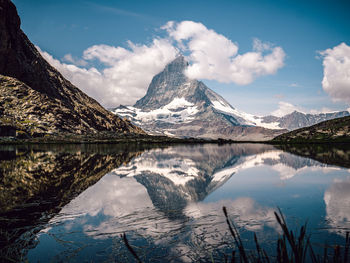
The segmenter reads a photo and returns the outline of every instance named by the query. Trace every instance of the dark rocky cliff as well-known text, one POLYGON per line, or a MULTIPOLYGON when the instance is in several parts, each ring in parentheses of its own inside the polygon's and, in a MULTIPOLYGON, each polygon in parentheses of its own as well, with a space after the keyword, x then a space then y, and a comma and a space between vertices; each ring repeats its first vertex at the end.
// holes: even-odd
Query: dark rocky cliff
MULTIPOLYGON (((0 102, 0 111, 1 121, 0 125, 4 125, 4 121, 16 122, 15 124, 22 122, 31 121, 31 119, 41 119, 42 115, 50 111, 53 115, 51 120, 39 125, 46 126, 46 130, 54 130, 60 132, 70 132, 76 134, 87 134, 96 133, 102 131, 118 134, 130 133, 135 134, 144 134, 142 130, 112 114, 106 110, 96 101, 85 94, 67 80, 43 58, 34 46, 20 28, 20 20, 16 8, 12 2, 8 0, 0 0, 0 61, 1 89, 12 89, 10 92, 13 97, 11 100, 16 105, 15 99, 19 97, 14 88, 18 85, 22 86, 19 90, 22 94, 26 90, 32 94, 36 94, 37 99, 31 98, 25 101, 32 105, 30 112, 23 112, 28 115, 28 119, 18 119, 16 114, 8 115, 8 105, 4 97, 0 102), (65 114, 58 114, 57 110, 61 110, 60 107, 64 108, 65 114), (45 103, 45 109, 41 108, 45 103)), ((19 104, 24 102, 18 101, 19 104)))

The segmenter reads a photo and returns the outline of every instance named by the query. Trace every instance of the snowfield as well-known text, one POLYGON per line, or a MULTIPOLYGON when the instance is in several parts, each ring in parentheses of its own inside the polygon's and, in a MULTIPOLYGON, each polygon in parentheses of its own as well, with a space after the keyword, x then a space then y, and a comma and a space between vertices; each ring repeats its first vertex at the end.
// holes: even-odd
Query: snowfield
POLYGON ((217 110, 225 114, 230 115, 231 115, 236 118, 239 117, 239 118, 244 120, 242 124, 247 125, 258 126, 270 129, 283 129, 280 127, 278 122, 266 123, 263 122, 263 117, 261 116, 257 116, 243 112, 237 110, 230 105, 222 101, 212 101, 213 107, 217 110))
POLYGON ((194 106, 194 104, 189 102, 183 98, 176 98, 168 104, 158 109, 150 111, 143 111, 137 108, 130 106, 125 107, 127 108, 119 108, 113 111, 112 112, 123 117, 135 118, 135 123, 139 122, 148 123, 146 122, 161 121, 171 123, 184 123, 192 121, 194 119, 194 115, 198 112, 197 106, 194 106))

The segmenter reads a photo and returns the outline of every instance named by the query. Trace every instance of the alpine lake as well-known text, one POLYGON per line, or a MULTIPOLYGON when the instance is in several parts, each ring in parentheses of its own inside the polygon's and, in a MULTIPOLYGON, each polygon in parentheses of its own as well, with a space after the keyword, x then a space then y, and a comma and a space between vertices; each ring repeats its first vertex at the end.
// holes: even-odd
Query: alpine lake
POLYGON ((148 144, 127 144, 0 145, 0 258, 5 262, 134 262, 135 258, 128 249, 122 236, 125 232, 129 243, 143 262, 223 262, 225 255, 230 255, 236 247, 222 210, 224 205, 227 209, 229 218, 236 226, 247 249, 254 249, 253 232, 257 235, 260 245, 271 255, 275 254, 277 237, 282 233, 274 214, 280 208, 291 230, 298 230, 307 221, 307 232, 316 253, 322 253, 325 244, 344 244, 346 232, 350 230, 350 145, 332 144, 302 145, 236 144, 146 145, 148 144))

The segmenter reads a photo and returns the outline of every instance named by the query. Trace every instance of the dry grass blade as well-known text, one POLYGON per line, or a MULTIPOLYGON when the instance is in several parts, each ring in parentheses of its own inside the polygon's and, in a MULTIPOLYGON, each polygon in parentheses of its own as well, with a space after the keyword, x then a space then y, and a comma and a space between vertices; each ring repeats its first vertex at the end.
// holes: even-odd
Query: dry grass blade
MULTIPOLYGON (((282 229, 283 233, 283 234, 287 239, 290 246, 292 250, 294 255, 297 255, 298 253, 297 247, 296 247, 294 238, 292 230, 290 233, 289 231, 284 217, 280 209, 278 207, 279 214, 281 215, 278 215, 275 211, 274 213, 277 220, 282 229)), ((296 262, 299 262, 297 259, 296 260, 296 262)))
MULTIPOLYGON (((349 262, 348 258, 350 246, 350 241, 349 232, 346 233, 346 239, 344 249, 343 249, 338 245, 334 247, 333 257, 331 257, 329 262, 328 247, 329 246, 325 245, 323 258, 315 253, 310 242, 310 236, 307 235, 307 223, 300 228, 299 235, 295 235, 292 231, 289 230, 285 219, 280 209, 278 207, 278 213, 275 212, 276 219, 283 231, 283 235, 277 239, 276 254, 277 252, 276 258, 274 255, 272 262, 285 263, 303 263, 307 262, 318 263, 324 262, 345 263, 349 262)), ((226 207, 223 207, 223 210, 229 230, 239 251, 239 262, 247 263, 251 262, 262 263, 270 263, 270 259, 265 250, 260 245, 256 234, 254 232, 254 239, 256 251, 249 251, 245 249, 239 233, 234 223, 230 221, 228 215, 226 207)), ((130 245, 125 233, 120 237, 122 237, 127 248, 137 261, 138 263, 142 262, 135 251, 130 245)), ((232 250, 230 263, 236 263, 236 250, 232 250)), ((229 257, 224 254, 224 262, 228 262, 229 257)), ((213 256, 210 261, 214 262, 213 256)))
POLYGON ((256 233, 254 233, 254 239, 256 247, 256 249, 258 256, 257 261, 258 263, 262 262, 261 251, 261 249, 257 239, 256 233))
POLYGON ((345 246, 344 259, 344 263, 348 263, 348 261, 349 263, 348 258, 350 243, 349 233, 347 230, 346 235, 346 241, 345 246))
POLYGON ((235 250, 233 250, 232 253, 231 263, 235 263, 235 250))
POLYGON ((340 257, 340 246, 338 245, 336 245, 334 249, 333 263, 334 262, 341 262, 340 257))
POLYGON ((324 250, 323 263, 326 263, 328 260, 328 254, 327 249, 328 251, 327 243, 324 248, 324 250))
POLYGON ((269 257, 268 256, 265 250, 263 248, 263 253, 265 258, 265 262, 270 263, 269 257))
POLYGON ((224 205, 223 210, 224 214, 226 218, 226 221, 228 225, 230 232, 234 239, 237 247, 239 248, 240 256, 240 260, 246 263, 249 263, 244 247, 237 229, 233 223, 231 227, 231 223, 228 217, 227 211, 225 206, 224 205))
POLYGON ((306 229, 307 223, 300 228, 299 237, 294 235, 293 231, 289 231, 286 221, 279 207, 278 209, 279 214, 275 212, 275 216, 277 221, 281 227, 283 232, 283 239, 280 243, 280 251, 282 258, 283 262, 291 262, 300 263, 305 262, 307 253, 308 247, 312 247, 306 236, 306 229), (292 253, 289 259, 288 253, 287 244, 288 243, 284 240, 287 239, 290 249, 291 247, 292 253))
POLYGON ((127 248, 135 258, 136 259, 138 263, 142 263, 142 262, 134 250, 130 245, 127 238, 125 232, 122 236, 124 242, 127 248))
POLYGON ((308 241, 308 245, 310 249, 310 255, 312 263, 318 263, 319 261, 317 259, 313 249, 311 245, 309 239, 308 241))

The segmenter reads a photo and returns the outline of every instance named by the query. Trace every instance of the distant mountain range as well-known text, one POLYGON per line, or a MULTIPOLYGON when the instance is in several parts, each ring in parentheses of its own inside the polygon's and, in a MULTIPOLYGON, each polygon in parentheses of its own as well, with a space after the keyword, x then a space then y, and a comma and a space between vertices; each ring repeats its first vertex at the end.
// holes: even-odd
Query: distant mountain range
POLYGON ((348 116, 350 115, 348 111, 342 111, 329 113, 311 114, 307 114, 295 111, 282 117, 278 117, 270 115, 262 118, 261 125, 270 124, 274 125, 277 127, 286 129, 291 131, 297 129, 310 126, 324 121, 342 117, 348 116))
POLYGON ((238 140, 268 140, 289 130, 312 125, 319 122, 330 119, 350 115, 347 111, 333 113, 319 114, 306 114, 296 111, 283 117, 269 116, 261 117, 239 111, 233 107, 222 97, 210 89, 200 81, 193 79, 189 79, 184 73, 188 64, 183 56, 178 56, 175 60, 168 64, 163 71, 155 76, 148 88, 146 95, 138 101, 132 106, 120 106, 110 110, 114 113, 129 120, 146 131, 152 134, 164 134, 169 136, 182 137, 189 137, 210 138, 215 139, 220 138, 238 140))
POLYGON ((20 20, 16 8, 10 0, 0 0, 0 136, 11 135, 23 137, 39 137, 51 134, 94 134, 105 132, 113 135, 136 134, 145 134, 141 129, 111 113, 105 109, 96 101, 85 94, 67 80, 41 56, 37 50, 20 28, 20 20))

